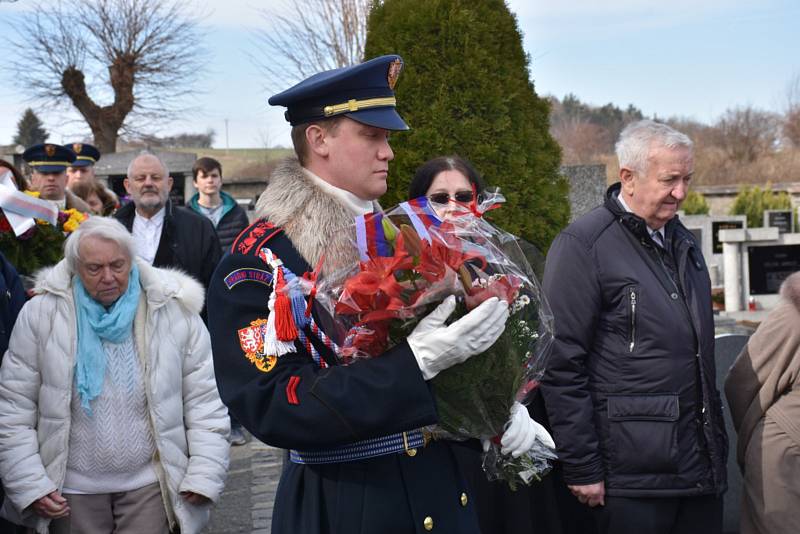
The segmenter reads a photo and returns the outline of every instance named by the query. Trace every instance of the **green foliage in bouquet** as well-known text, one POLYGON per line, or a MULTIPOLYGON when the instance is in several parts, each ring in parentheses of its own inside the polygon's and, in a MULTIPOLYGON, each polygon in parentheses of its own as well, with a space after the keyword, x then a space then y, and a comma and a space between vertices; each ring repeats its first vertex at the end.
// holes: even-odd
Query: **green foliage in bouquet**
POLYGON ((17 238, 4 215, 0 214, 0 250, 21 275, 30 276, 40 268, 57 263, 63 256, 63 246, 65 239, 63 232, 50 224, 38 224, 17 238))
POLYGON ((559 174, 560 148, 549 133, 549 104, 535 93, 516 20, 503 0, 387 0, 376 2, 369 19, 365 58, 396 52, 404 58, 405 66, 397 84, 398 110, 412 129, 392 136, 391 142, 396 156, 390 167, 389 190, 381 201, 386 206, 405 200, 408 186, 418 166, 436 156, 458 154, 470 160, 492 186, 500 186, 506 197, 508 208, 486 216, 492 222, 546 251, 555 235, 567 224, 569 216, 568 185, 559 174))

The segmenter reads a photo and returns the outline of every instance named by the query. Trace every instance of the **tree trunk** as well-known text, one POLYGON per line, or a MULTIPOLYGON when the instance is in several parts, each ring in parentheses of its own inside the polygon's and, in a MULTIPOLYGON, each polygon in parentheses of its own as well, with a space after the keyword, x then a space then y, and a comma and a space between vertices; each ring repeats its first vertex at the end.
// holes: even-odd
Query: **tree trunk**
POLYGON ((94 144, 102 154, 107 154, 116 152, 116 145, 118 137, 118 132, 115 127, 101 121, 99 124, 90 125, 94 138, 94 144))

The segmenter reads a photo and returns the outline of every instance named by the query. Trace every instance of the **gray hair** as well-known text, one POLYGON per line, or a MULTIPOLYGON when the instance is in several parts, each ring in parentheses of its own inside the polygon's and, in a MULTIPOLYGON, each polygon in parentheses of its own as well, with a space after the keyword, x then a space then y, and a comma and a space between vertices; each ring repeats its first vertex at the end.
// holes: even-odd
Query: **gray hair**
POLYGON ((693 151, 693 143, 689 137, 667 125, 649 120, 641 120, 629 124, 623 129, 615 146, 620 168, 627 168, 642 173, 646 173, 648 166, 648 157, 651 149, 662 147, 672 149, 683 147, 693 151))
POLYGON ((138 153, 135 156, 130 162, 127 168, 126 173, 126 177, 132 178, 131 174, 133 169, 133 165, 135 161, 139 158, 143 156, 151 156, 157 159, 161 165, 164 171, 164 179, 170 176, 169 170, 165 162, 154 153, 147 150, 143 150, 138 153))
POLYGON ((122 223, 112 218, 97 216, 89 216, 67 239, 64 246, 64 254, 70 268, 73 272, 77 272, 77 267, 79 259, 79 247, 82 240, 86 238, 93 237, 107 240, 118 244, 133 262, 135 255, 134 242, 131 235, 122 223))

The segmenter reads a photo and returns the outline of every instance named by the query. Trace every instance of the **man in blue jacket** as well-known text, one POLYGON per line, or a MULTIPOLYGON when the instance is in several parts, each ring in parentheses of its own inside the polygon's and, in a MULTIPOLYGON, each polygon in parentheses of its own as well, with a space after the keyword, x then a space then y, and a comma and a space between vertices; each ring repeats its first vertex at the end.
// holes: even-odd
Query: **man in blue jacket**
POLYGON ((544 287, 555 317, 555 342, 542 387, 566 483, 579 501, 591 507, 601 533, 713 534, 721 532, 722 494, 726 488, 727 442, 715 380, 714 331, 709 275, 698 245, 676 215, 693 175, 693 144, 688 137, 665 125, 645 120, 626 126, 616 146, 620 167, 620 182, 610 187, 604 204, 570 224, 554 241, 547 256, 544 287))

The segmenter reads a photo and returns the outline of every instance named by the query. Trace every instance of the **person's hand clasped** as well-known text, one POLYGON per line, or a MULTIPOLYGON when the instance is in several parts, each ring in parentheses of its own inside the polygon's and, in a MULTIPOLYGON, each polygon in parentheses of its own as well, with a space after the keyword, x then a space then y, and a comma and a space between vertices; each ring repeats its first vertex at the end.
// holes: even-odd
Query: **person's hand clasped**
POLYGON ((605 493, 604 482, 600 482, 586 485, 569 485, 568 487, 575 497, 583 504, 593 507, 600 505, 604 506, 604 499, 605 493))
POLYGON ((553 449, 556 448, 552 438, 545 428, 533 419, 530 416, 525 406, 518 402, 514 402, 510 411, 511 416, 501 439, 501 453, 506 454, 511 454, 515 459, 531 449, 537 439, 543 444, 553 449))
POLYGON ((58 491, 54 491, 49 494, 37 500, 31 505, 35 513, 43 518, 56 519, 66 517, 70 514, 70 509, 67 501, 58 491))
POLYGON ((193 505, 200 506, 206 504, 210 502, 209 498, 197 493, 189 491, 183 491, 179 494, 188 502, 193 505))
POLYGON ((472 356, 486 351, 502 333, 509 315, 508 303, 495 297, 488 299, 458 320, 446 327, 445 322, 455 309, 456 301, 454 296, 450 296, 419 323, 408 337, 407 341, 416 359, 425 380, 430 380, 443 370, 465 361, 472 356))

